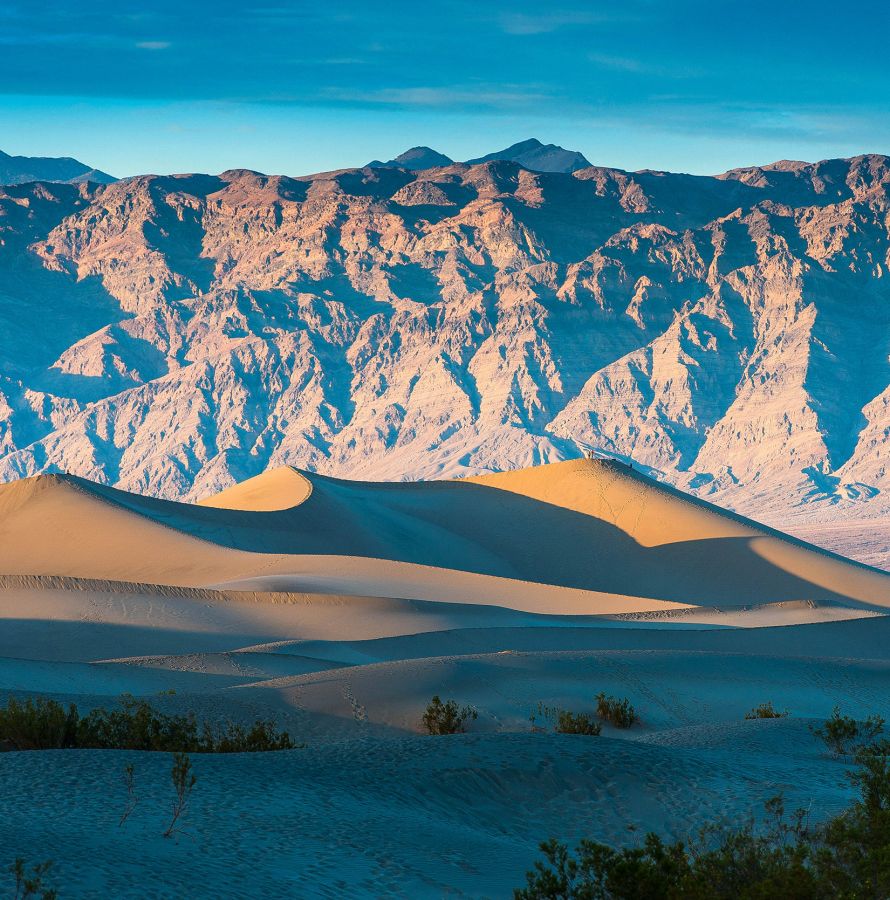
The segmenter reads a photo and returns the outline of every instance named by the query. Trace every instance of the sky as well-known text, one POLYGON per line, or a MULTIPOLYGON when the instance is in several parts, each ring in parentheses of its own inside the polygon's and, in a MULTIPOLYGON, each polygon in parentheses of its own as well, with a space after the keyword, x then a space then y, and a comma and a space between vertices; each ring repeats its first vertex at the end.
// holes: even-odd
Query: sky
POLYGON ((241 168, 295 175, 365 164, 372 158, 388 159, 414 145, 428 145, 456 159, 472 158, 531 136, 581 151, 592 163, 634 170, 649 168, 705 174, 787 158, 813 160, 869 152, 890 154, 890 2, 627 0, 620 2, 457 0, 442 2, 227 0, 42 0, 0 0, 0 151, 22 155, 71 156, 118 176, 241 168))

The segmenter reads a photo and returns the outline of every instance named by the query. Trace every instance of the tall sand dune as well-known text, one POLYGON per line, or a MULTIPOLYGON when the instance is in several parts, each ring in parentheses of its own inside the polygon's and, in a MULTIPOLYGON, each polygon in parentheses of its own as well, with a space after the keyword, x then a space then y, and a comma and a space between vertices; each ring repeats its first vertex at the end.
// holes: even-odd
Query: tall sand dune
POLYGON ((692 605, 720 607, 787 602, 834 603, 883 609, 890 606, 890 576, 832 555, 672 490, 615 461, 583 460, 464 480, 416 483, 369 483, 339 480, 285 469, 271 471, 196 505, 150 499, 68 476, 44 476, 0 487, 0 574, 60 576, 267 591, 306 591, 496 604, 534 612, 585 614, 655 611, 692 605))

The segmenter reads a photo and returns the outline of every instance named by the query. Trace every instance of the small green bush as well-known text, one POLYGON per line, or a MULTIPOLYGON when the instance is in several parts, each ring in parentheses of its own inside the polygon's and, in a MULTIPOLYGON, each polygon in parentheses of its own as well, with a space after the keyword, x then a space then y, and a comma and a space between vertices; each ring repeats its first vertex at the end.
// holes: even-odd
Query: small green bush
POLYGON ((435 695, 423 714, 422 723, 430 735, 445 735, 461 733, 465 731, 464 723, 471 719, 475 720, 477 716, 476 710, 469 706, 460 708, 455 700, 451 699, 443 703, 438 695, 435 695))
POLYGON ((774 719, 788 717, 790 712, 787 709, 783 711, 777 711, 770 700, 765 703, 762 703, 745 714, 745 720, 768 719, 774 719))
POLYGON ((629 728, 640 719, 627 698, 619 700, 613 696, 608 696, 601 692, 596 696, 597 706, 597 713, 600 718, 619 728, 629 728))
POLYGON ((278 732, 273 722, 258 721, 250 729, 231 723, 215 728, 206 723, 200 726, 194 713, 171 715, 156 711, 148 701, 122 695, 119 709, 96 709, 82 717, 73 703, 67 709, 53 700, 42 699, 18 701, 11 697, 5 707, 0 707, 0 741, 9 744, 15 750, 64 749, 72 748, 113 749, 205 753, 255 752, 291 749, 297 746, 286 732, 278 732))
POLYGON ((835 706, 832 716, 824 722, 822 726, 811 728, 813 734, 823 740, 830 752, 836 757, 847 756, 858 747, 871 741, 883 731, 884 719, 879 716, 871 716, 864 720, 858 721, 848 716, 841 714, 839 707, 835 706))

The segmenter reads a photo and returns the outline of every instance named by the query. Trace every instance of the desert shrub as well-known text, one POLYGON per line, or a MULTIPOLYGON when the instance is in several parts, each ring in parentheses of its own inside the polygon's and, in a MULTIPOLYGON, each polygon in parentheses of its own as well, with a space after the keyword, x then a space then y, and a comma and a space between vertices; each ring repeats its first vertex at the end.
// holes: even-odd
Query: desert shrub
POLYGON ((216 732, 204 732, 205 738, 216 753, 249 752, 264 752, 293 749, 297 746, 287 732, 279 732, 273 722, 258 720, 248 729, 240 725, 230 723, 216 732))
POLYGON ((762 703, 755 707, 744 715, 746 720, 766 719, 772 719, 788 717, 790 712, 787 709, 780 712, 774 708, 772 701, 767 701, 766 703, 762 703))
POLYGON ((849 755, 858 746, 864 745, 873 740, 883 731, 884 719, 879 716, 871 716, 864 720, 859 721, 840 713, 839 707, 835 706, 831 717, 824 722, 822 726, 812 728, 813 734, 821 739, 832 754, 836 757, 849 755))
POLYGON ((286 732, 278 732, 273 723, 258 721, 250 729, 231 723, 215 728, 206 723, 200 726, 194 713, 172 715, 158 711, 146 700, 123 695, 118 709, 97 708, 82 717, 73 703, 67 708, 53 700, 41 699, 20 701, 10 698, 5 708, 0 707, 0 740, 16 750, 87 748, 199 753, 206 752, 251 752, 291 749, 297 746, 286 732))
POLYGON ((52 861, 47 861, 28 868, 23 858, 17 858, 7 871, 12 875, 15 881, 13 900, 25 900, 25 898, 38 898, 38 900, 57 900, 57 891, 46 884, 44 880, 52 866, 52 861))
POLYGON ((859 793, 857 800, 848 810, 830 821, 826 827, 823 844, 815 855, 815 866, 825 888, 823 896, 890 898, 890 742, 886 738, 872 744, 858 747, 854 752, 856 767, 848 776, 859 793))
POLYGON ((541 732, 547 730, 536 724, 539 717, 550 724, 556 733, 571 734, 579 734, 593 736, 599 735, 601 731, 601 726, 590 713, 576 713, 557 707, 553 707, 538 703, 537 712, 530 715, 533 731, 541 732))
POLYGON ((434 695, 422 716, 422 724, 430 735, 444 735, 461 733, 465 731, 465 723, 469 720, 478 718, 476 710, 469 706, 459 707, 456 701, 451 699, 443 703, 438 695, 434 695))
POLYGON ((76 707, 72 704, 67 710, 60 704, 54 701, 41 699, 20 702, 10 698, 6 707, 0 709, 0 740, 15 750, 62 749, 77 746, 77 734, 79 719, 76 707))
POLYGON ((576 713, 566 710, 559 710, 555 725, 555 732, 566 734, 578 734, 592 736, 600 735, 601 726, 592 715, 585 713, 576 713))
POLYGON ((602 692, 596 696, 597 706, 597 713, 600 718, 619 728, 628 728, 640 719, 627 698, 619 699, 606 695, 602 692))
POLYGON ((751 820, 737 827, 706 827, 692 844, 667 843, 651 832, 638 847, 613 848, 605 844, 582 839, 574 853, 564 844, 552 839, 540 845, 543 856, 526 875, 526 886, 513 892, 516 900, 649 900, 737 900, 765 900, 782 897, 791 900, 821 900, 828 897, 859 898, 890 898, 890 741, 884 739, 855 749, 856 768, 849 775, 859 794, 850 808, 820 828, 809 828, 804 811, 787 818, 781 797, 767 801, 767 826, 759 831, 751 820))
POLYGON ((597 842, 582 840, 572 855, 564 844, 552 841, 540 845, 545 858, 526 875, 527 886, 514 892, 515 900, 583 900, 678 900, 683 897, 698 900, 752 898, 818 898, 812 887, 816 877, 804 865, 805 857, 794 847, 770 847, 746 828, 728 837, 716 849, 698 856, 681 842, 667 843, 653 833, 648 833, 639 847, 616 849, 597 842))

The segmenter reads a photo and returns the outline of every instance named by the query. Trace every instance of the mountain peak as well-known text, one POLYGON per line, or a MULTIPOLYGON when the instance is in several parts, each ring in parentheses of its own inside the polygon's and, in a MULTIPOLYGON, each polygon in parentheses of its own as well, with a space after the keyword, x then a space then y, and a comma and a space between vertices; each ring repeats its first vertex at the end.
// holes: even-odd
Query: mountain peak
POLYGON ((403 168, 415 171, 450 165, 453 161, 448 157, 426 146, 415 146, 391 160, 384 162, 373 160, 366 165, 371 168, 403 168))
POLYGON ((571 173, 590 166, 590 162, 579 151, 571 151, 554 144, 544 144, 536 138, 530 138, 484 156, 466 161, 470 164, 475 164, 502 159, 513 161, 532 171, 571 173))

